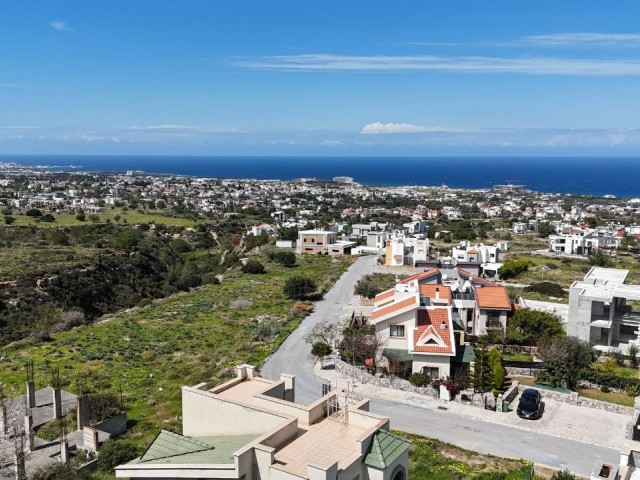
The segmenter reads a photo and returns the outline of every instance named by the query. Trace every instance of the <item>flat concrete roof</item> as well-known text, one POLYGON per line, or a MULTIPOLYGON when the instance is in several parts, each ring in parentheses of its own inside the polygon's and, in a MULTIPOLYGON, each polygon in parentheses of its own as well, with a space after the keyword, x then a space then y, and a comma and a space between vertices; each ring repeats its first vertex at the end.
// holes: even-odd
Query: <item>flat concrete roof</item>
POLYGON ((614 297, 624 298, 628 300, 640 300, 640 285, 619 285, 614 291, 614 297))
POLYGON ((301 426, 295 439, 275 451, 275 458, 276 464, 280 464, 283 470, 288 471, 304 478, 308 477, 308 465, 329 465, 338 460, 338 469, 344 469, 350 465, 357 453, 358 441, 370 429, 349 423, 343 423, 342 418, 338 418, 326 418, 319 422, 310 426, 301 426))
POLYGON ((630 270, 622 269, 618 269, 599 267, 593 266, 584 277, 584 281, 595 281, 596 285, 605 282, 609 286, 624 284, 630 270))

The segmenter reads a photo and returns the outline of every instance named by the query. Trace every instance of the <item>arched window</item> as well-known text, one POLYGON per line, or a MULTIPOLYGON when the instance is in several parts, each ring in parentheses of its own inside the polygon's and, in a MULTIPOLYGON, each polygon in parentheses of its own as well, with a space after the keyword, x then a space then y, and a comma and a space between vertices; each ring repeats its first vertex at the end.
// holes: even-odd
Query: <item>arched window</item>
POLYGON ((397 466, 392 475, 392 480, 405 480, 406 478, 405 470, 403 466, 399 465, 400 466, 397 466))

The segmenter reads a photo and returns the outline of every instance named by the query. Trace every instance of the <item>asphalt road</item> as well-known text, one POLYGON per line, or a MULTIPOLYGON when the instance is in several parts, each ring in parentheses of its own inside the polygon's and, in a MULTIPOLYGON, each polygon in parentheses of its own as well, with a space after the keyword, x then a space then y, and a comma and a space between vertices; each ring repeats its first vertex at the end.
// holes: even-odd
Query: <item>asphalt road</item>
MULTIPOLYGON (((390 417, 393 428, 438 439, 474 451, 505 457, 514 457, 527 459, 536 463, 569 470, 584 475, 589 475, 597 459, 601 459, 618 464, 619 452, 615 450, 557 437, 488 422, 444 411, 430 410, 376 398, 371 400, 370 411, 390 417)), ((358 279, 363 275, 374 271, 375 257, 360 257, 342 276, 321 301, 317 302, 315 311, 302 322, 300 326, 262 366, 261 373, 263 377, 276 379, 281 372, 296 375, 296 402, 309 403, 320 396, 322 380, 313 373, 313 359, 310 354, 310 346, 304 341, 304 337, 314 325, 324 320, 336 321, 346 310, 349 298, 358 279)), ((603 424, 593 428, 607 428, 603 424)))

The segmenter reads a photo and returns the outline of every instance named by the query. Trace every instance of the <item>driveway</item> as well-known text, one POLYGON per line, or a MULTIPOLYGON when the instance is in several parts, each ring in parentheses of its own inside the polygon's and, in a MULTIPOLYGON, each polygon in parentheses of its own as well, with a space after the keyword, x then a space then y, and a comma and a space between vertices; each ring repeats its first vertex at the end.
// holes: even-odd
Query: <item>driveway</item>
MULTIPOLYGON (((500 417, 484 418, 484 410, 473 407, 475 416, 463 411, 456 411, 453 406, 446 411, 425 404, 426 398, 413 395, 402 401, 392 392, 383 392, 380 396, 368 395, 365 385, 357 385, 355 389, 363 396, 371 396, 371 411, 390 417, 392 428, 439 439, 471 450, 506 457, 528 458, 536 463, 569 470, 584 475, 589 475, 598 458, 615 464, 619 462, 619 446, 611 447, 577 441, 581 432, 575 432, 575 436, 568 438, 550 434, 550 429, 537 431, 534 425, 520 425, 494 421, 500 417)), ((310 355, 310 346, 304 342, 304 337, 314 325, 324 320, 337 321, 341 315, 347 313, 348 303, 356 282, 361 276, 374 270, 375 257, 360 257, 342 276, 321 301, 317 302, 315 312, 304 319, 300 326, 262 366, 261 373, 264 377, 276 379, 281 372, 296 375, 296 400, 307 404, 320 397, 323 380, 314 374, 314 361, 310 355)), ((604 429, 608 427, 606 420, 600 421, 602 411, 594 411, 593 429, 604 429)), ((487 411, 487 413, 511 418, 512 414, 503 414, 487 411)), ((567 419, 570 426, 571 413, 563 414, 567 419)))

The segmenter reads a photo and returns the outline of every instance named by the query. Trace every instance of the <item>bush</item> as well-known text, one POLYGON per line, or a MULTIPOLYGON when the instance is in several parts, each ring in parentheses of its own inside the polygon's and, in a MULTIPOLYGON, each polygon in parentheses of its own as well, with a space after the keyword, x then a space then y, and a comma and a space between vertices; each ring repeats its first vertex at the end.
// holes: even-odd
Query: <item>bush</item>
POLYGON ((6 225, 10 225, 14 223, 15 219, 13 216, 7 215, 4 217, 4 221, 6 225))
POLYGON ((355 289, 356 294, 369 299, 373 299, 381 291, 379 287, 372 282, 362 279, 357 282, 355 289))
POLYGON ((248 260, 242 267, 242 272, 246 274, 261 274, 265 273, 265 269, 263 264, 256 260, 248 260))
POLYGON ((411 374, 409 378, 409 382, 413 385, 419 387, 423 387, 428 386, 431 382, 431 377, 426 373, 422 373, 416 372, 411 374))
POLYGON ((526 292, 532 292, 539 293, 544 295, 558 297, 562 297, 566 295, 566 293, 560 284, 550 282, 541 282, 525 287, 524 290, 526 292))
POLYGON ((202 284, 205 285, 216 284, 214 285, 220 284, 220 281, 218 277, 215 273, 207 273, 202 276, 202 284))
POLYGON ((41 467, 32 473, 30 477, 33 480, 69 480, 81 478, 77 475, 75 470, 70 463, 63 463, 57 462, 52 464, 41 467))
POLYGON ((498 270, 498 274, 500 279, 504 280, 515 277, 528 270, 529 262, 525 260, 506 261, 498 270))
POLYGON ((635 391, 636 388, 640 389, 640 378, 630 378, 619 376, 613 373, 599 371, 592 368, 588 368, 580 371, 579 374, 579 379, 584 381, 602 386, 606 386, 612 389, 628 391, 635 391))
POLYGON ((295 300, 304 300, 308 295, 316 290, 316 285, 314 281, 308 277, 298 276, 294 276, 287 279, 283 288, 284 294, 289 298, 295 300))
POLYGON ((35 209, 31 209, 26 212, 26 215, 32 217, 41 217, 42 215, 42 214, 41 210, 34 208, 35 209))
POLYGON ((286 267, 291 267, 295 266, 296 262, 296 258, 294 253, 290 251, 277 251, 272 253, 273 254, 269 256, 273 259, 272 260, 286 267))
POLYGON ((78 221, 83 222, 86 220, 86 215, 84 213, 80 213, 75 216, 75 217, 78 221))
POLYGON ((99 452, 97 463, 98 469, 104 472, 112 472, 116 466, 126 463, 136 458, 137 454, 134 445, 128 442, 117 440, 109 440, 103 444, 99 452))
POLYGON ((569 470, 565 470, 563 471, 558 471, 556 472, 552 475, 551 480, 578 480, 578 477, 570 472, 569 470))
POLYGON ((41 217, 40 218, 41 221, 50 223, 55 221, 55 217, 53 215, 49 214, 46 214, 41 217))
POLYGON ((320 359, 331 354, 332 350, 331 346, 323 342, 315 342, 312 346, 311 354, 316 357, 320 359))
POLYGON ((611 391, 609 387, 605 385, 600 387, 600 391, 603 393, 609 393, 611 391))

